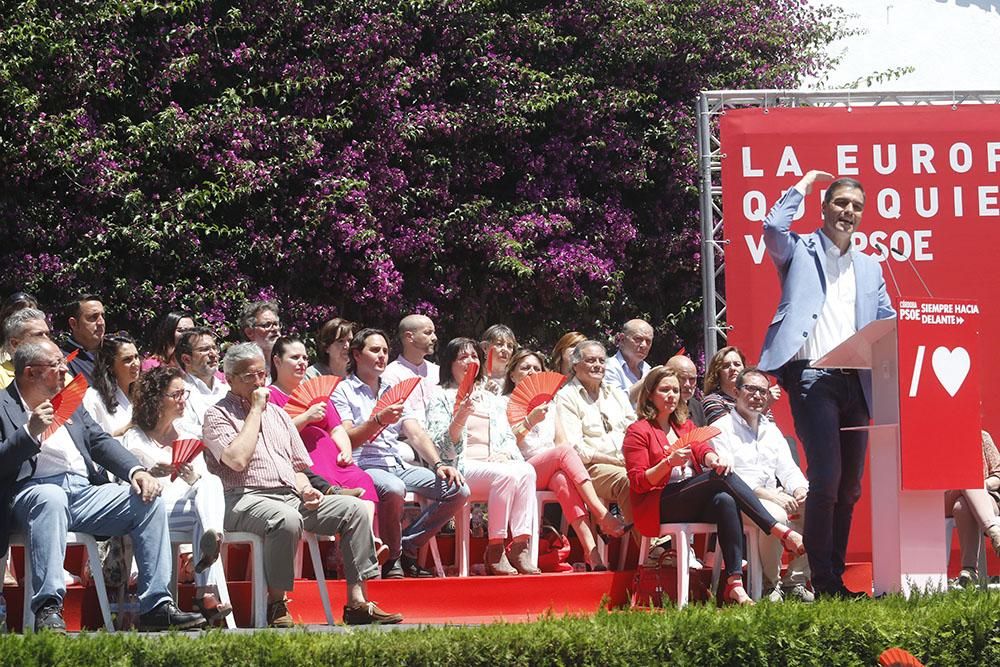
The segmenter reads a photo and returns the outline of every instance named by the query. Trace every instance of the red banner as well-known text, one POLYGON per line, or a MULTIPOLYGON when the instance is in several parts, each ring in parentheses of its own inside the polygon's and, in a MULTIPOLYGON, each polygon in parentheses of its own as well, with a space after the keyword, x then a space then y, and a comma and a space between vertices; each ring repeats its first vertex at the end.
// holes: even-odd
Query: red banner
MULTIPOLYGON (((1000 106, 961 105, 956 108, 946 106, 762 109, 728 110, 721 119, 722 182, 726 255, 725 286, 731 343, 743 349, 751 363, 756 361, 780 294, 775 267, 764 249, 761 230, 763 219, 778 198, 812 168, 858 179, 866 190, 866 204, 861 224, 854 238, 854 246, 881 259, 890 297, 898 309, 901 295, 975 300, 981 309, 980 329, 984 342, 1000 335, 1000 311, 995 294, 1000 283, 1000 262, 995 261, 1000 242, 1000 106)), ((821 226, 822 183, 818 183, 799 211, 792 231, 808 234, 821 226)), ((856 510, 851 549, 856 557, 870 551, 868 506, 865 500, 856 510)), ((1000 436, 1000 408, 994 392, 983 392, 983 427, 1000 436)), ((1000 347, 983 345, 981 358, 982 378, 1000 362, 1000 347)), ((783 432, 794 433, 785 400, 775 407, 783 432)))

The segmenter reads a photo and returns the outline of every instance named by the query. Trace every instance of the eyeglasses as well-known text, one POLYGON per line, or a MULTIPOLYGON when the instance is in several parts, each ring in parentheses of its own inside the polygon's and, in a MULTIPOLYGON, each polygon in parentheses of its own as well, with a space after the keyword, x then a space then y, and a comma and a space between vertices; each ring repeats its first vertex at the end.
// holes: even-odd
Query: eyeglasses
POLYGON ((768 392, 768 388, 751 385, 744 385, 740 388, 753 395, 765 396, 768 392))
POLYGON ((266 322, 254 322, 254 327, 264 330, 278 329, 282 326, 279 320, 274 321, 266 322))
POLYGON ((253 371, 240 374, 236 376, 236 377, 245 382, 253 382, 257 380, 261 380, 267 377, 267 370, 261 370, 259 371, 253 371))
POLYGON ((183 389, 177 391, 165 394, 165 397, 169 398, 175 401, 184 400, 188 398, 190 394, 190 390, 183 389))
POLYGON ((29 366, 36 367, 57 368, 61 367, 64 368, 68 368, 68 360, 64 357, 55 362, 43 363, 38 363, 26 364, 29 366))

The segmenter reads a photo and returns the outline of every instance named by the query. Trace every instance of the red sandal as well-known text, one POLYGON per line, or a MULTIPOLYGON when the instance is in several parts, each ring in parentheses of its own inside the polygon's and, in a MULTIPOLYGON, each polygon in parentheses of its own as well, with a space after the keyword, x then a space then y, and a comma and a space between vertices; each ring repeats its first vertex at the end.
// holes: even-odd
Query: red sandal
POLYGON ((727 579, 726 585, 719 599, 720 606, 728 604, 743 606, 751 606, 756 603, 748 595, 744 587, 741 575, 733 575, 727 579))
POLYGON ((800 556, 804 555, 806 551, 803 543, 802 536, 791 528, 787 528, 779 538, 785 550, 794 556, 800 556))

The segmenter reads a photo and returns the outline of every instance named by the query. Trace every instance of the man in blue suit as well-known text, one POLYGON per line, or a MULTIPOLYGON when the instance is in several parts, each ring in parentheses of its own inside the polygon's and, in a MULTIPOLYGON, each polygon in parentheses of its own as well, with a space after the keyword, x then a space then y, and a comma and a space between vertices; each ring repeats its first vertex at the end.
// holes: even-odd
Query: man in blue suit
POLYGON ((811 368, 811 364, 873 320, 895 317, 878 261, 851 248, 851 236, 860 224, 866 199, 861 183, 844 177, 830 184, 822 203, 823 227, 803 236, 790 231, 793 216, 816 182, 833 180, 831 173, 810 170, 792 189, 787 191, 771 211, 764 223, 764 244, 777 269, 782 289, 779 305, 766 334, 759 367, 775 375, 788 395, 796 431, 806 452, 810 493, 806 502, 804 537, 814 588, 818 594, 843 597, 858 596, 844 586, 842 578, 854 505, 860 496, 867 444, 865 431, 841 431, 845 427, 868 425, 870 417, 871 376, 869 371, 811 368))
POLYGON ((107 536, 130 534, 139 569, 140 630, 188 629, 205 625, 203 616, 179 611, 170 597, 171 550, 165 509, 159 499, 160 485, 141 465, 136 458, 96 424, 81 406, 52 434, 44 435, 55 416, 52 398, 62 389, 67 368, 61 350, 48 339, 20 344, 14 354, 14 380, 0 396, 0 553, 6 551, 11 530, 21 530, 27 538, 26 558, 31 558, 34 598, 25 601, 35 612, 35 630, 47 629, 65 633, 61 607, 66 591, 62 569, 68 530, 107 536), (97 464, 129 483, 131 487, 109 483, 106 474, 98 471, 97 464))

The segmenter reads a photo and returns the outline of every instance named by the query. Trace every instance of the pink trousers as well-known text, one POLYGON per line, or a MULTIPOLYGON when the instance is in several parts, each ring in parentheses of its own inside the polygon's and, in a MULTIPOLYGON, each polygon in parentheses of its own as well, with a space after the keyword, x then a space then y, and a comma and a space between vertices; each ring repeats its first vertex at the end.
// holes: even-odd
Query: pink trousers
POLYGON ((575 450, 571 447, 561 446, 554 446, 532 457, 528 461, 536 470, 536 489, 547 489, 553 491, 556 495, 567 521, 571 523, 588 515, 588 510, 576 487, 591 478, 575 450))

